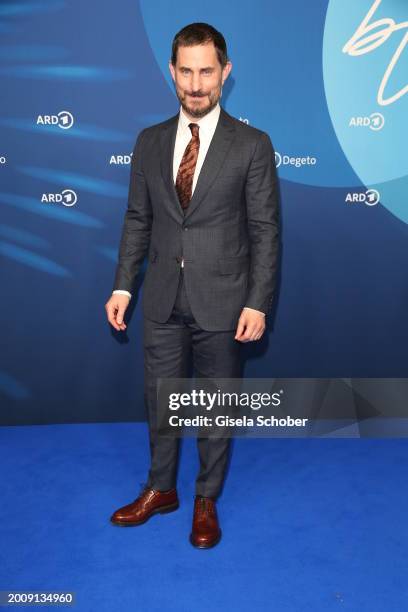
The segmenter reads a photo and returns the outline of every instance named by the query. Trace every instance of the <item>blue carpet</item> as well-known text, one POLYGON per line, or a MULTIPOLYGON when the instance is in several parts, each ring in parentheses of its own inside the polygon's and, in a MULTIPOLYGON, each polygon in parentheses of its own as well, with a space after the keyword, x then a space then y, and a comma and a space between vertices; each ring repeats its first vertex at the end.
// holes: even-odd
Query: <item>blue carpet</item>
POLYGON ((341 610, 361 612, 395 612, 408 610, 407 552, 408 478, 408 440, 340 439, 235 439, 230 470, 218 509, 224 539, 213 550, 195 550, 188 541, 191 524, 195 476, 198 464, 194 439, 183 440, 179 477, 180 509, 172 514, 157 515, 141 527, 121 528, 108 523, 112 511, 136 498, 149 466, 146 424, 109 424, 52 425, 0 428, 0 455, 2 471, 0 590, 39 591, 75 591, 77 600, 76 606, 57 608, 76 611, 173 610, 190 612, 232 610, 273 610, 279 612, 326 612, 341 610))

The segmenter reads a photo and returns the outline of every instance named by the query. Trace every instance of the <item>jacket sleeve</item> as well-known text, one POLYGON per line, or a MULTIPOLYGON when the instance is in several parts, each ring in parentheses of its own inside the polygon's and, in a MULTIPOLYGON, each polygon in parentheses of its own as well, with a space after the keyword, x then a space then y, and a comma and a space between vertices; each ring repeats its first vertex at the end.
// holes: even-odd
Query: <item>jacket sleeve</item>
POLYGON ((278 181, 275 160, 275 154, 271 140, 267 133, 262 132, 257 142, 248 172, 245 187, 247 218, 251 255, 248 291, 245 306, 250 307, 268 314, 272 305, 275 289, 279 250, 279 222, 278 181))
POLYGON ((144 175, 142 162, 143 154, 143 140, 146 130, 142 130, 137 138, 132 157, 127 209, 125 213, 118 255, 118 262, 114 282, 113 290, 125 290, 131 292, 135 278, 139 271, 148 249, 150 240, 152 221, 152 207, 144 175))

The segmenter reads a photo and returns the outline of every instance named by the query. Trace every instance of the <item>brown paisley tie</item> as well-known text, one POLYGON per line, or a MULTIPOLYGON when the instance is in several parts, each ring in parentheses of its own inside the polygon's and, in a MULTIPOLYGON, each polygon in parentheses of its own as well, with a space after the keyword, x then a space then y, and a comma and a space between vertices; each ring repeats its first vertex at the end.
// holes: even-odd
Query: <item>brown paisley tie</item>
POLYGON ((179 197, 180 203, 183 209, 187 208, 192 196, 192 188, 194 173, 197 161, 200 146, 199 133, 199 125, 195 123, 190 123, 189 127, 192 133, 192 137, 187 146, 183 155, 177 174, 175 187, 179 197))

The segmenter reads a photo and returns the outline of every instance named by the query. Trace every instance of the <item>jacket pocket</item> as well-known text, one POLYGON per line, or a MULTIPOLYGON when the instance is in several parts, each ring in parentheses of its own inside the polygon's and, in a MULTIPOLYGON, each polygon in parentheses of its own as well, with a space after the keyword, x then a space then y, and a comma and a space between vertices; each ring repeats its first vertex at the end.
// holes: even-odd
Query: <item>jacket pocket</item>
POLYGON ((240 257, 227 258, 223 258, 218 260, 218 266, 220 274, 230 274, 242 272, 246 272, 248 270, 249 262, 249 255, 238 256, 240 257))

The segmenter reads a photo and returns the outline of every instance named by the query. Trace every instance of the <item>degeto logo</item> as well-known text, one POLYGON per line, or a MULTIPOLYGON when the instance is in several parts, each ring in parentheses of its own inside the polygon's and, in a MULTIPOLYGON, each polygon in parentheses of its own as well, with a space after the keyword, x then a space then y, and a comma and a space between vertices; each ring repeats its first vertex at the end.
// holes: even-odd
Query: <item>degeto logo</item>
POLYGON ((315 166, 317 162, 316 157, 310 156, 291 156, 287 154, 282 154, 275 150, 275 160, 276 168, 280 167, 281 165, 286 166, 292 166, 298 168, 305 166, 315 166))

